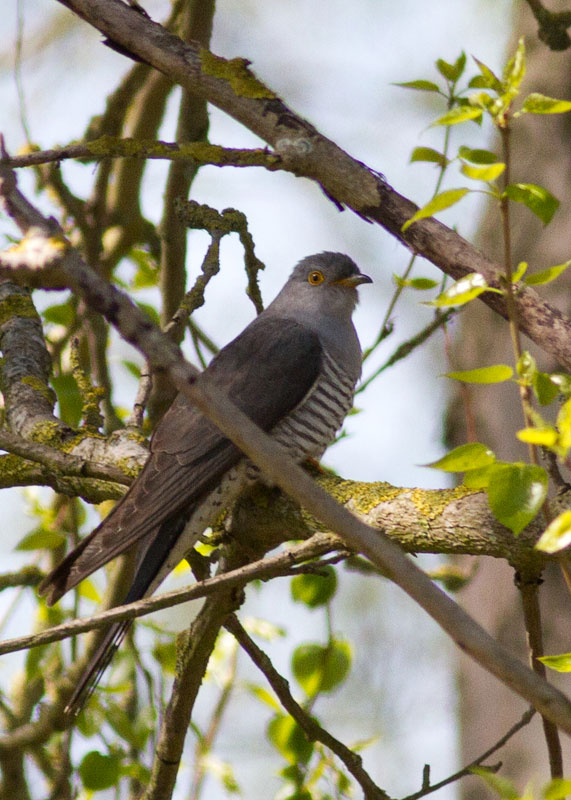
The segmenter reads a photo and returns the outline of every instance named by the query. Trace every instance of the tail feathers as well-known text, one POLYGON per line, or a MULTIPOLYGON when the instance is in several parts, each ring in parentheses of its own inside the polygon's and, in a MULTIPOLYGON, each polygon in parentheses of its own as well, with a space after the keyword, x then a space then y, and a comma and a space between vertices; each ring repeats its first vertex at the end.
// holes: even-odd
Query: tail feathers
MULTIPOLYGON (((127 604, 141 599, 155 590, 157 586, 174 565, 169 567, 169 556, 175 547, 178 539, 184 528, 189 511, 164 522, 158 532, 143 549, 133 582, 122 604, 127 604)), ((90 698, 103 674, 123 640, 133 621, 131 618, 111 625, 82 675, 64 711, 65 715, 75 717, 90 698)))
POLYGON ((86 669, 81 676, 70 699, 63 712, 70 717, 75 717, 88 701, 98 684, 104 672, 110 663, 134 620, 130 619, 113 624, 108 630, 86 669))

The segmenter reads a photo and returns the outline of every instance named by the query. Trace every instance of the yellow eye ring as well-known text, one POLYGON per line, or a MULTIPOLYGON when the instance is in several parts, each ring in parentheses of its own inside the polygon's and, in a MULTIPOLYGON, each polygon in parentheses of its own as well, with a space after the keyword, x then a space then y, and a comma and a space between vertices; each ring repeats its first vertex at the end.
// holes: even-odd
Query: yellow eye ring
POLYGON ((324 276, 322 272, 318 270, 313 270, 315 271, 310 272, 308 276, 308 281, 311 285, 316 286, 320 284, 324 281, 324 276))

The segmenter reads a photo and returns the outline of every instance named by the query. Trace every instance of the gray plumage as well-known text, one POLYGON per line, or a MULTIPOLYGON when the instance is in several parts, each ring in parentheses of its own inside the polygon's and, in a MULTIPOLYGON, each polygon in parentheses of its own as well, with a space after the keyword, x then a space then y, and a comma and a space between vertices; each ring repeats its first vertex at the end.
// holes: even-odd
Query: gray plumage
MULTIPOLYGON (((222 349, 198 379, 221 390, 260 427, 270 433, 296 461, 320 457, 334 437, 352 405, 355 386, 361 371, 361 350, 352 321, 359 284, 371 282, 346 255, 326 252, 302 259, 276 298, 239 336, 222 349)), ((158 425, 151 441, 151 455, 135 483, 102 523, 42 582, 39 589, 50 605, 94 571, 130 547, 137 545, 137 566, 134 581, 123 602, 131 602, 153 592, 225 507, 229 507, 255 474, 238 448, 180 394, 158 425)), ((66 710, 74 714, 90 694, 131 623, 112 624, 76 689, 66 710)))

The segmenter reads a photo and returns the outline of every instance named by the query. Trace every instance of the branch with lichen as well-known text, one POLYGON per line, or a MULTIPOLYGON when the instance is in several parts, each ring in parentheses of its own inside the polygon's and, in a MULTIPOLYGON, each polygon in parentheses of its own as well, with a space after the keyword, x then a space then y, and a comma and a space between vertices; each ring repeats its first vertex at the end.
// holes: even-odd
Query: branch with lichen
MULTIPOLYGON (((341 535, 347 546, 363 554, 377 567, 383 571, 427 612, 432 616, 463 650, 510 688, 528 700, 543 714, 565 731, 571 733, 571 703, 563 694, 540 678, 510 654, 428 578, 387 536, 370 528, 317 485, 300 467, 284 455, 282 448, 267 434, 262 431, 222 393, 213 390, 199 378, 195 369, 185 361, 180 351, 123 292, 108 283, 87 266, 76 250, 66 243, 53 221, 42 220, 38 212, 25 201, 17 189, 13 173, 0 164, 0 197, 4 206, 25 233, 31 234, 31 219, 35 221, 34 234, 49 246, 56 233, 60 251, 58 267, 64 283, 79 293, 94 310, 104 315, 121 333, 125 340, 137 348, 155 368, 167 370, 175 386, 261 469, 269 482, 279 486, 329 529, 341 535)), ((20 260, 17 271, 20 276, 38 275, 37 265, 27 268, 20 260)))
POLYGON ((184 161, 192 163, 222 167, 262 167, 271 171, 283 168, 281 158, 265 148, 252 149, 236 148, 228 148, 206 142, 193 142, 171 143, 165 141, 115 137, 104 135, 95 139, 48 150, 36 150, 2 159, 6 165, 13 168, 22 168, 73 159, 89 162, 110 158, 124 158, 148 160, 184 161))

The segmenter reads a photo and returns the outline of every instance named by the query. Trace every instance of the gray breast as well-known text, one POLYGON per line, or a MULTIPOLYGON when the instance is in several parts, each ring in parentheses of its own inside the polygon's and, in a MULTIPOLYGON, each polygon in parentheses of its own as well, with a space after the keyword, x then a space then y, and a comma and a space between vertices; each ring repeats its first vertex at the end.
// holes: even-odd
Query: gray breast
POLYGON ((298 461, 310 457, 319 458, 327 447, 334 439, 353 403, 355 383, 339 366, 327 351, 323 350, 323 361, 319 378, 303 400, 293 411, 272 430, 272 435, 288 452, 291 457, 298 461))

